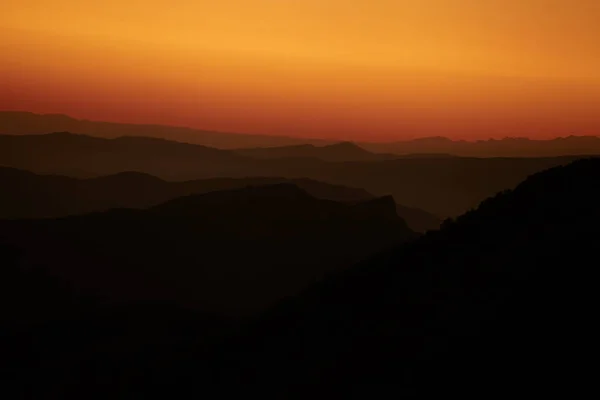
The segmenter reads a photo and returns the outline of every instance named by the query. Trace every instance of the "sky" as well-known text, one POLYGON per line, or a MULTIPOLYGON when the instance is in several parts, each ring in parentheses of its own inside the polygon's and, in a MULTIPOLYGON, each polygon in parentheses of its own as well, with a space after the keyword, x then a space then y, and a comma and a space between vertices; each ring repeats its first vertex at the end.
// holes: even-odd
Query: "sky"
POLYGON ((572 135, 600 135, 600 0, 142 0, 138 1, 20 0, 0 3, 0 109, 64 114, 92 120, 179 125, 212 130, 335 139, 380 141, 430 136, 445 136, 457 139, 478 139, 512 137, 547 138, 572 135))

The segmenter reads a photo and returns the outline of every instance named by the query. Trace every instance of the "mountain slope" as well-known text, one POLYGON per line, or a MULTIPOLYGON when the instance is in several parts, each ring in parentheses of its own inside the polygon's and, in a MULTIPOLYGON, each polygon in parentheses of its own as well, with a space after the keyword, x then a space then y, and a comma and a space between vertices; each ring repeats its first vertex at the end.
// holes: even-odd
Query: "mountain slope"
MULTIPOLYGON (((587 364, 579 359, 596 341, 597 328, 593 328, 597 293, 594 264, 600 243, 600 160, 585 160, 534 175, 514 190, 505 192, 483 202, 478 209, 446 224, 441 231, 429 233, 417 241, 364 262, 351 271, 317 285, 297 298, 282 304, 235 341, 228 343, 215 353, 210 365, 223 368, 212 375, 236 392, 245 390, 287 398, 305 398, 315 392, 347 395, 388 394, 423 397, 454 394, 469 395, 522 393, 531 395, 581 393, 595 383, 587 364)), ((199 380, 205 371, 199 358, 194 377, 199 380)))
POLYGON ((9 136, 0 136, 0 165, 29 170, 35 172, 64 174, 85 177, 118 173, 124 171, 136 171, 164 177, 195 178, 221 176, 240 176, 245 169, 252 168, 254 162, 232 152, 208 147, 145 137, 121 137, 114 139, 103 139, 63 132, 44 135, 9 136))
POLYGON ((580 157, 532 158, 502 158, 420 157, 378 161, 328 162, 317 159, 298 158, 256 159, 228 151, 187 144, 148 138, 122 138, 111 140, 62 133, 36 136, 0 136, 0 165, 47 174, 59 174, 80 177, 92 177, 130 171, 142 172, 169 180, 185 180, 221 177, 236 178, 276 176, 291 179, 307 178, 331 184, 362 188, 377 196, 393 195, 404 207, 418 208, 442 217, 455 216, 467 211, 489 196, 499 191, 512 188, 529 175, 554 166, 566 164, 580 157))
POLYGON ((252 315, 280 298, 291 295, 330 272, 343 268, 380 250, 416 236, 396 214, 393 198, 349 204, 314 198, 294 185, 280 184, 221 191, 179 198, 144 211, 124 209, 57 219, 0 221, 0 240, 26 252, 25 264, 49 271, 81 289, 118 301, 171 303, 209 313, 236 316, 252 315))
POLYGON ((557 166, 567 164, 582 157, 530 158, 497 158, 430 157, 426 158, 407 158, 370 162, 351 162, 339 163, 287 161, 270 160, 272 169, 276 169, 281 176, 290 177, 310 177, 325 182, 363 188, 377 196, 390 195, 399 200, 404 206, 422 209, 436 215, 446 217, 459 215, 475 207, 482 201, 500 191, 513 188, 530 175, 557 166))
POLYGON ((313 158, 325 161, 334 162, 361 161, 369 161, 382 160, 394 158, 392 155, 378 154, 372 153, 350 142, 343 142, 324 146, 316 146, 309 144, 281 147, 240 149, 235 151, 241 155, 262 159, 293 158, 313 158))
MULTIPOLYGON (((50 218, 108 210, 114 208, 148 208, 178 197, 209 192, 254 186, 261 186, 282 183, 292 183, 317 198, 343 202, 356 202, 370 199, 375 197, 364 190, 329 184, 307 179, 263 178, 223 178, 178 182, 169 182, 141 173, 129 172, 89 179, 78 179, 59 176, 43 176, 20 170, 0 167, 0 186, 5 190, 0 200, 0 218, 50 218)), ((397 205, 398 216, 407 221, 412 230, 419 232, 438 228, 441 222, 439 218, 424 211, 397 205)))
MULTIPOLYGON (((11 368, 11 382, 38 392, 34 398, 146 398, 159 395, 201 397, 218 393, 220 397, 255 394, 265 398, 311 398, 318 396, 338 397, 389 396, 427 398, 456 395, 472 398, 507 396, 584 395, 596 386, 593 364, 597 332, 595 320, 598 293, 595 266, 600 239, 600 160, 583 160, 534 175, 512 191, 506 191, 482 203, 479 208, 445 224, 441 231, 428 233, 416 241, 393 248, 312 286, 300 295, 282 302, 254 323, 208 346, 180 340, 166 358, 156 357, 157 347, 151 344, 147 349, 125 356, 114 348, 122 325, 109 325, 113 341, 110 346, 93 346, 85 353, 74 345, 76 356, 66 358, 63 348, 53 358, 42 344, 48 330, 39 328, 29 331, 21 348, 41 347, 46 358, 41 365, 36 357, 20 357, 23 369, 11 368), (40 384, 46 376, 51 376, 52 389, 40 384), (29 385, 33 378, 39 385, 29 385)), ((288 200, 313 202, 295 188, 278 186, 267 189, 288 200)), ((192 197, 158 208, 159 214, 174 216, 194 203, 192 197)), ((59 343, 71 350, 73 327, 55 330, 53 337, 66 338, 59 343)), ((0 247, 0 259, 7 265, 23 268, 18 257, 0 247)), ((390 204, 387 198, 362 207, 361 214, 382 215, 379 203, 390 204)), ((35 251, 48 258, 48 253, 36 246, 35 251)), ((346 243, 345 250, 353 250, 352 244, 346 243)))
MULTIPOLYGON (((113 383, 137 369, 139 377, 144 375, 144 365, 166 365, 178 359, 181 351, 187 348, 199 348, 232 330, 235 326, 234 322, 214 315, 207 315, 166 304, 139 304, 107 303, 88 293, 82 292, 51 272, 42 268, 24 268, 21 261, 24 252, 0 243, 0 355, 0 368, 3 393, 9 393, 12 398, 32 399, 39 398, 67 398, 72 389, 80 389, 78 377, 85 378, 92 371, 111 371, 106 375, 113 383)), ((111 395, 96 389, 88 398, 105 398, 111 395)), ((123 386, 118 396, 127 396, 128 388, 123 386)), ((82 378, 82 385, 90 384, 82 378)))

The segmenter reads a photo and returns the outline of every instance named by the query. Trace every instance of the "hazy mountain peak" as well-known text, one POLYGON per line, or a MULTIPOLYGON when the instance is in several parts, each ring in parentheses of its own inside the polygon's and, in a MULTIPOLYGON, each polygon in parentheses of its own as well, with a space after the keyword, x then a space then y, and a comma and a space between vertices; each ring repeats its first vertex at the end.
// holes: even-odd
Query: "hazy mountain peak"
POLYGON ((375 216, 389 218, 397 218, 397 212, 395 199, 390 195, 386 196, 379 197, 363 201, 355 205, 354 207, 358 212, 366 213, 371 216, 375 216))
MULTIPOLYGON (((32 135, 29 136, 36 136, 41 138, 45 138, 47 140, 83 140, 98 141, 103 139, 90 136, 85 134, 75 133, 68 131, 57 131, 55 132, 51 132, 46 134, 32 135)), ((26 139, 25 135, 23 138, 26 139)))
POLYGON ((282 183, 277 183, 265 185, 253 185, 239 190, 255 196, 276 196, 280 197, 303 198, 312 197, 306 191, 302 189, 294 183, 280 182, 282 183))
POLYGON ((290 202, 295 203, 299 201, 310 200, 319 201, 297 186, 291 183, 277 183, 268 185, 246 186, 247 187, 191 195, 175 199, 153 208, 153 210, 161 212, 190 213, 196 214, 205 212, 205 207, 209 207, 213 212, 217 209, 226 211, 237 214, 249 211, 248 208, 255 210, 274 211, 276 208, 280 210, 288 206, 290 202))
POLYGON ((65 131, 59 131, 55 132, 52 132, 47 135, 49 136, 53 136, 57 137, 64 136, 68 137, 73 136, 86 136, 84 135, 76 134, 71 132, 65 131))
POLYGON ((337 143, 325 146, 325 147, 330 148, 351 149, 356 150, 366 151, 359 146, 355 143, 350 141, 343 141, 337 143))
POLYGON ((152 175, 146 173, 135 171, 126 171, 111 175, 95 178, 92 180, 98 182, 101 181, 113 181, 130 182, 137 185, 141 183, 164 183, 165 181, 152 175))
POLYGON ((361 158, 376 159, 378 155, 370 152, 353 142, 349 141, 345 141, 326 146, 322 149, 326 149, 330 151, 337 152, 347 155, 348 157, 352 157, 352 156, 361 158))

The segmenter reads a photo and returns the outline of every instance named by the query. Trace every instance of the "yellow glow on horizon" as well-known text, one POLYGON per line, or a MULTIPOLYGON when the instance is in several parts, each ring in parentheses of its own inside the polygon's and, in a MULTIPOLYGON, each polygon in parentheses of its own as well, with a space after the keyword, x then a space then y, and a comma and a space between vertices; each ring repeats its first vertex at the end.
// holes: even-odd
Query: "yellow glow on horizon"
POLYGON ((450 135, 456 137, 489 137, 509 135, 551 136, 561 134, 598 134, 600 98, 600 3, 596 0, 367 0, 241 0, 127 1, 24 0, 0 7, 0 49, 3 55, 0 108, 69 113, 86 118, 174 123, 223 130, 338 137, 450 135))

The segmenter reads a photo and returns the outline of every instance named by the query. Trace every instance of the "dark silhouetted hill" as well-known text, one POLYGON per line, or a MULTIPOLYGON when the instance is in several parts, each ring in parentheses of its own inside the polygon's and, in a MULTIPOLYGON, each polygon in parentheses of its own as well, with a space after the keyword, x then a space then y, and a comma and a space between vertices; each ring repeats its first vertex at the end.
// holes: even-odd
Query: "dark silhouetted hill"
POLYGON ((552 167, 567 164, 581 157, 529 158, 482 158, 440 157, 438 158, 407 158, 370 162, 346 162, 342 163, 279 161, 269 160, 281 176, 290 177, 309 177, 325 182, 363 188, 377 196, 390 194, 405 206, 421 209, 436 215, 445 216, 455 216, 470 210, 486 198, 502 190, 511 189, 530 175, 552 167))
MULTIPOLYGON (((185 341, 158 358, 152 346, 125 356, 113 346, 92 346, 74 358, 65 358, 42 338, 48 337, 46 329, 33 329, 20 333, 27 343, 36 343, 35 356, 21 358, 20 369, 11 369, 10 383, 23 382, 23 387, 37 390, 36 398, 146 398, 154 396, 200 397, 219 392, 219 397, 259 395, 263 398, 304 398, 316 396, 356 397, 391 396, 425 398, 456 395, 473 398, 521 395, 530 396, 577 396, 589 393, 596 381, 592 365, 597 337, 595 318, 597 295, 595 263, 600 242, 600 160, 590 158, 535 174, 512 190, 503 192, 482 202, 478 208, 444 224, 442 229, 390 249, 313 284, 298 296, 284 300, 257 320, 208 345, 185 341), (32 379, 51 375, 54 386, 28 385, 32 379), (43 363, 30 361, 42 357, 43 363)), ((51 257, 65 265, 69 259, 55 245, 40 247, 50 237, 68 242, 71 248, 85 249, 86 263, 73 263, 82 271, 96 270, 93 260, 120 243, 135 255, 122 260, 119 274, 137 269, 137 281, 156 265, 162 264, 162 285, 174 282, 171 277, 190 278, 177 269, 173 257, 163 261, 151 244, 168 247, 180 241, 176 231, 156 222, 179 218, 197 228, 197 219, 185 217, 197 204, 217 204, 221 192, 175 200, 148 212, 121 211, 53 221, 34 221, 35 229, 16 227, 29 221, 2 222, 3 241, 23 235, 37 255, 39 268, 51 257), (156 217, 148 225, 124 219, 126 215, 146 216, 152 212, 156 217), (144 232, 145 251, 138 249, 131 231, 144 232), (100 221, 111 226, 111 220, 119 220, 119 230, 100 229, 100 221), (95 240, 79 233, 111 231, 111 235, 93 234, 95 240), (148 251, 156 258, 146 265, 148 251), (51 224, 63 224, 58 234, 51 224)), ((349 213, 361 221, 367 214, 378 220, 390 217, 394 202, 385 198, 354 206, 323 202, 323 210, 335 207, 331 218, 349 213)), ((265 189, 282 204, 301 203, 311 210, 319 201, 288 185, 276 185, 265 189)), ((31 266, 31 255, 11 252, 0 246, 2 265, 31 266)), ((303 253, 281 249, 281 253, 310 269, 319 257, 303 258, 303 253)), ((238 205, 248 208, 259 188, 235 191, 238 205)), ((261 219, 281 221, 281 211, 264 210, 257 213, 261 219)), ((69 326, 56 329, 53 337, 81 337, 69 326)), ((251 258, 244 247, 234 242, 227 249, 247 259, 251 258)), ((120 325, 108 324, 117 344, 120 325)), ((193 243, 204 243, 202 250, 210 249, 210 244, 194 236, 193 243)), ((234 278, 225 268, 222 280, 234 278)), ((352 243, 346 242, 345 251, 354 251, 352 243)), ((184 252, 190 243, 182 243, 178 250, 184 252)), ((111 262, 98 262, 110 271, 111 262)), ((330 233, 321 233, 331 242, 330 233)), ((189 265, 196 264, 186 255, 189 265)))
POLYGON ((306 144, 293 146, 262 148, 250 148, 237 150, 237 153, 254 158, 265 159, 296 158, 310 158, 333 162, 362 161, 373 161, 397 158, 393 155, 379 154, 372 153, 351 142, 342 142, 334 144, 322 146, 315 146, 310 144, 306 144))
POLYGON ((78 287, 105 297, 136 302, 163 302, 206 312, 232 316, 251 315, 277 300, 295 293, 313 281, 388 247, 416 236, 396 214, 395 203, 391 197, 350 204, 315 198, 291 183, 220 191, 178 198, 147 210, 118 209, 105 212, 55 219, 1 221, 0 236, 3 242, 24 250, 26 254, 26 264, 50 271, 78 287))
MULTIPOLYGON (((315 285, 301 296, 283 303, 236 340, 219 349, 209 363, 219 385, 230 387, 234 391, 267 394, 284 398, 305 398, 314 393, 335 393, 340 397, 380 394, 424 398, 436 395, 491 396, 519 393, 526 395, 569 395, 586 393, 596 383, 587 363, 583 360, 597 341, 594 316, 597 297, 595 262, 600 246, 600 160, 591 158, 533 175, 512 191, 505 191, 485 201, 475 210, 445 223, 441 231, 430 232, 415 242, 381 254, 336 277, 315 285)), ((199 358, 195 380, 208 373, 199 358)))
MULTIPOLYGON (((343 202, 359 202, 375 197, 364 190, 329 184, 307 179, 263 178, 223 178, 178 182, 168 182, 143 173, 125 172, 115 175, 86 179, 69 178, 64 176, 38 175, 25 171, 0 167, 0 186, 5 190, 0 200, 0 219, 39 218, 51 218, 102 211, 117 208, 148 208, 178 197, 196 194, 254 186, 262 186, 281 183, 292 183, 317 198, 343 202)), ((438 217, 421 210, 397 205, 397 214, 406 221, 411 229, 418 232, 439 228, 441 221, 438 217)))
POLYGON ((122 137, 114 139, 103 139, 63 132, 44 135, 0 136, 0 165, 29 170, 35 172, 67 175, 81 177, 87 177, 119 173, 123 171, 138 171, 162 177, 179 179, 224 176, 240 176, 246 168, 260 172, 260 166, 254 164, 249 160, 232 152, 201 146, 145 137, 122 137))
MULTIPOLYGON (((180 362, 191 349, 198 350, 233 333, 240 322, 282 299, 297 293, 308 285, 373 254, 416 236, 396 214, 394 199, 388 197, 350 203, 318 199, 289 182, 195 195, 175 199, 147 210, 122 209, 65 218, 0 221, 0 367, 4 392, 18 393, 17 398, 74 398, 86 387, 96 387, 87 379, 105 379, 89 398, 111 398, 116 385, 120 387, 118 396, 135 398, 142 382, 162 380, 160 366, 180 362)), ((152 177, 122 174, 108 179, 114 181, 134 177, 154 184, 152 177)))
POLYGON ((362 188, 376 196, 392 195, 402 206, 421 209, 438 216, 455 216, 467 211, 489 196, 503 190, 513 188, 529 175, 554 166, 566 164, 581 157, 531 158, 510 158, 410 157, 379 161, 328 162, 317 159, 297 158, 257 159, 241 155, 235 152, 150 138, 136 138, 102 139, 64 133, 36 136, 0 136, 0 165, 46 174, 56 174, 80 177, 94 177, 129 171, 143 172, 168 180, 189 180, 221 177, 238 178, 275 176, 290 179, 308 178, 331 184, 362 188))
MULTIPOLYGON (((127 377, 127 385, 122 386, 118 396, 127 396, 129 386, 134 381, 139 382, 146 373, 144 365, 166 365, 180 358, 181 352, 193 348, 197 349, 235 329, 235 322, 216 316, 206 315, 166 304, 130 304, 108 303, 102 299, 79 290, 49 270, 40 267, 23 265, 24 252, 0 243, 0 369, 3 395, 21 399, 64 397, 73 389, 81 390, 89 381, 78 383, 78 377, 92 376, 101 371, 104 377, 116 384, 121 377, 127 377)), ((107 394, 98 389, 89 398, 105 398, 107 394)), ((113 392, 115 386, 108 385, 113 392)))

